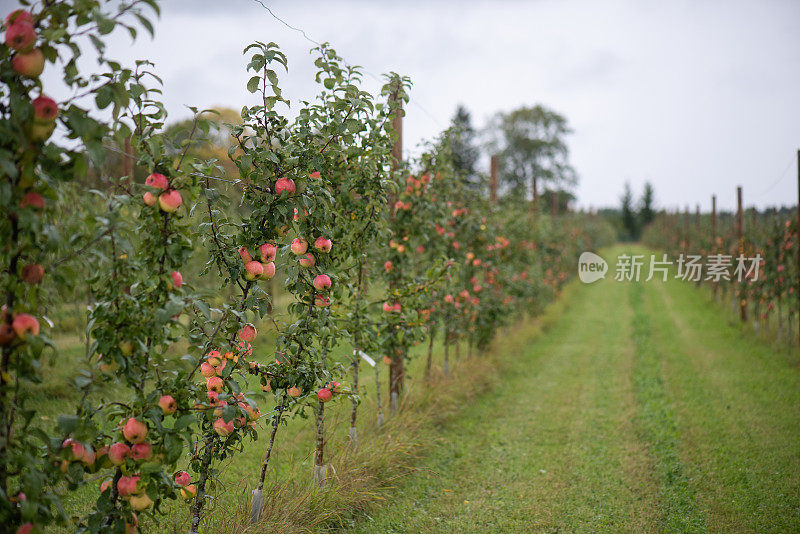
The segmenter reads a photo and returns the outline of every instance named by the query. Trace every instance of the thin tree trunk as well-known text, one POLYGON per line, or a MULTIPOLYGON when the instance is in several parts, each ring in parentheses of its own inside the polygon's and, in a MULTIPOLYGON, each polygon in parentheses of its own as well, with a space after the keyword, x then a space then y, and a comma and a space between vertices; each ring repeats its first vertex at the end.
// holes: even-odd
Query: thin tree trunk
POLYGON ((432 364, 432 357, 433 347, 435 335, 435 329, 431 328, 429 332, 429 342, 425 372, 425 380, 428 381, 430 380, 430 376, 432 364))
POLYGON ((443 368, 444 376, 449 378, 449 350, 451 335, 449 329, 446 333, 444 343, 444 361, 443 368))
POLYGON ((262 511, 263 501, 263 488, 268 467, 276 436, 281 420, 286 399, 284 394, 277 408, 276 418, 273 422, 273 427, 271 432, 269 441, 262 464, 258 488, 254 490, 251 505, 251 524, 256 524, 260 517, 262 511))
POLYGON ((214 437, 213 432, 211 429, 205 439, 205 453, 202 462, 202 467, 199 480, 197 486, 197 492, 194 505, 192 509, 192 517, 190 534, 199 534, 198 530, 202 515, 202 512, 206 496, 206 485, 208 478, 209 467, 214 457, 214 437))
POLYGON ((316 447, 314 455, 314 478, 316 483, 321 486, 325 485, 327 470, 324 461, 324 403, 320 402, 317 411, 317 422, 316 447))
MULTIPOLYGON (((350 445, 355 452, 358 448, 357 431, 357 416, 358 402, 355 398, 351 399, 352 407, 349 434, 350 445)), ((360 355, 356 351, 351 367, 352 367, 353 381, 353 392, 357 395, 358 391, 359 379, 360 355)))
POLYGON ((376 423, 379 429, 383 425, 384 419, 384 414, 383 412, 380 389, 380 366, 376 364, 375 369, 376 398, 377 402, 377 418, 376 423))

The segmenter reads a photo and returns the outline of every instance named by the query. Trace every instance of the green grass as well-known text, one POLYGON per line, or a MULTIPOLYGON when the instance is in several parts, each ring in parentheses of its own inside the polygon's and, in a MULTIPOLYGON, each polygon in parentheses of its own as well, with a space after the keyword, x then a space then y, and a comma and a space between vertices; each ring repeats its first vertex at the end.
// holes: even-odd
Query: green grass
POLYGON ((644 286, 640 284, 630 284, 630 302, 634 312, 633 323, 633 336, 636 346, 635 352, 636 362, 633 373, 635 387, 639 408, 636 421, 642 437, 650 445, 653 465, 657 476, 662 513, 661 528, 668 532, 706 532, 704 517, 697 510, 693 488, 678 451, 679 434, 672 404, 664 385, 662 352, 653 341, 650 317, 643 305, 644 286))
POLYGON ((794 359, 795 351, 777 351, 726 318, 706 292, 698 291, 689 285, 672 282, 647 287, 645 303, 653 320, 653 339, 664 354, 664 378, 669 395, 673 399, 680 440, 679 447, 682 460, 693 472, 692 483, 709 530, 715 532, 800 532, 800 379, 794 359))

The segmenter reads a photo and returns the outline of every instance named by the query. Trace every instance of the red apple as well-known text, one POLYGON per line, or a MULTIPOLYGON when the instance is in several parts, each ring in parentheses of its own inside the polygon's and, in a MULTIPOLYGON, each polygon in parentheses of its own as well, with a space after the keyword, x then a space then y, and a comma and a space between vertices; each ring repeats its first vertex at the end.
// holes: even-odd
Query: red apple
POLYGON ((221 356, 220 352, 217 350, 211 350, 206 356, 207 360, 210 365, 215 366, 219 365, 221 356))
POLYGON ((25 340, 27 335, 31 334, 35 336, 39 335, 40 327, 39 323, 36 318, 29 314, 21 313, 14 318, 12 325, 13 330, 20 339, 25 340))
POLYGON ((34 109, 34 118, 36 122, 43 123, 49 123, 53 121, 58 117, 59 111, 57 103, 51 98, 44 95, 42 95, 31 101, 34 109))
POLYGON ((277 250, 277 246, 273 244, 269 243, 264 243, 259 248, 263 262, 273 262, 276 258, 277 250))
POLYGON ((259 262, 254 260, 246 263, 245 266, 245 278, 250 281, 253 281, 260 277, 264 275, 264 266, 259 262))
POLYGON ((287 394, 291 397, 299 397, 302 393, 302 389, 298 387, 294 386, 291 387, 287 389, 287 394))
POLYGON ((257 335, 257 331, 254 325, 247 323, 239 330, 238 335, 239 339, 247 342, 251 342, 255 339, 257 335))
POLYGON ((331 280, 329 276, 325 274, 320 274, 314 278, 313 283, 314 288, 318 291, 323 291, 331 287, 331 280))
POLYGON ((41 49, 35 48, 29 52, 15 54, 12 60, 12 67, 17 73, 30 78, 37 78, 42 74, 45 66, 45 59, 41 49))
POLYGON ((159 196, 158 201, 159 207, 165 212, 170 213, 175 211, 182 205, 182 199, 180 193, 174 189, 166 191, 159 196))
POLYGON ((143 198, 143 202, 148 206, 154 206, 157 202, 158 200, 156 196, 152 193, 148 191, 144 193, 143 198))
POLYGON ((173 396, 167 395, 162 395, 159 400, 158 404, 164 414, 167 415, 173 414, 177 409, 177 403, 173 396))
POLYGON ((308 246, 307 241, 302 238, 295 238, 291 244, 291 249, 292 253, 298 256, 302 255, 307 252, 308 246))
POLYGON ((42 195, 38 193, 32 192, 28 192, 23 195, 23 198, 20 202, 20 207, 22 208, 31 207, 37 209, 45 209, 45 201, 42 195))
POLYGON ((33 25, 34 22, 31 13, 22 9, 18 9, 13 11, 7 16, 5 20, 5 24, 7 27, 15 23, 27 23, 33 25))
POLYGON ((191 480, 190 474, 184 471, 177 472, 174 477, 174 480, 176 484, 182 487, 188 486, 190 484, 191 480))
POLYGON ((31 534, 34 530, 34 526, 32 523, 28 522, 23 524, 16 530, 16 534, 31 534))
POLYGON ((68 437, 62 444, 62 448, 66 449, 67 448, 71 449, 71 453, 70 460, 75 461, 81 460, 86 455, 86 449, 83 444, 68 437))
POLYGON ((173 282, 173 286, 177 289, 181 288, 182 284, 183 284, 183 280, 182 276, 180 272, 176 270, 171 273, 171 277, 173 282))
POLYGON ((326 388, 321 388, 320 390, 319 388, 317 395, 319 400, 324 403, 329 401, 332 397, 332 391, 326 388))
POLYGON ((137 420, 134 418, 129 418, 123 427, 123 434, 126 440, 134 444, 143 442, 147 435, 148 430, 146 424, 137 420))
POLYGON ((387 260, 384 264, 384 268, 386 273, 388 273, 392 271, 394 267, 391 261, 387 260))
POLYGON ((191 500, 196 494, 197 490, 194 484, 190 484, 180 489, 181 496, 186 500, 191 500))
POLYGON ((327 253, 331 251, 332 247, 332 243, 330 239, 326 239, 321 236, 315 240, 314 247, 318 250, 327 253))
POLYGON ((318 306, 322 307, 326 307, 330 306, 331 302, 331 300, 327 297, 321 295, 317 295, 315 298, 315 304, 318 306))
POLYGON ((309 253, 307 253, 299 259, 299 262, 301 266, 306 267, 312 267, 316 264, 313 254, 309 253))
POLYGON ((326 388, 330 390, 333 394, 339 393, 339 389, 341 385, 338 381, 332 381, 327 384, 326 383, 326 388))
POLYGON ((106 479, 101 483, 100 488, 101 493, 105 492, 107 490, 111 487, 113 480, 111 479, 106 479))
POLYGON ((389 313, 396 313, 401 311, 401 305, 398 303, 391 303, 387 301, 383 304, 382 308, 384 312, 389 313))
POLYGON ((131 450, 129 446, 124 443, 118 442, 113 444, 109 447, 108 456, 112 464, 118 466, 125 462, 125 459, 130 456, 131 450))
POLYGON ((267 263, 262 263, 263 270, 262 274, 260 278, 266 280, 272 279, 276 272, 276 268, 274 262, 271 261, 267 263))
POLYGON ((294 194, 296 190, 295 184, 293 180, 282 177, 277 180, 274 189, 276 195, 282 195, 282 193, 286 192, 287 196, 294 194))
POLYGON ((201 374, 205 377, 208 378, 215 375, 215 367, 210 364, 207 362, 203 362, 200 367, 201 374))
POLYGON ((219 377, 215 376, 207 379, 206 387, 207 385, 207 390, 216 392, 217 393, 221 393, 223 386, 223 380, 219 377))
POLYGON ((37 37, 36 32, 32 24, 23 20, 17 20, 7 27, 5 38, 5 44, 14 50, 25 51, 31 48, 34 44, 37 37))
POLYGON ((42 265, 38 264, 28 264, 23 267, 21 273, 21 277, 26 283, 33 284, 37 284, 41 282, 45 273, 42 265))
POLYGON ((252 261, 252 257, 246 247, 243 246, 238 249, 238 252, 242 259, 245 263, 248 263, 252 261))
POLYGON ((152 173, 147 177, 145 181, 145 185, 159 189, 164 190, 168 189, 169 185, 168 179, 163 174, 157 173, 152 173))
POLYGON ((149 442, 135 443, 131 448, 131 457, 136 460, 144 460, 149 459, 152 455, 152 446, 149 442))
POLYGON ((117 483, 117 488, 120 495, 124 497, 130 496, 135 494, 139 491, 138 484, 140 478, 137 474, 133 476, 121 476, 117 483))
POLYGON ((226 437, 230 435, 234 430, 234 426, 233 421, 225 422, 223 418, 220 417, 214 422, 213 427, 216 433, 221 436, 226 437))

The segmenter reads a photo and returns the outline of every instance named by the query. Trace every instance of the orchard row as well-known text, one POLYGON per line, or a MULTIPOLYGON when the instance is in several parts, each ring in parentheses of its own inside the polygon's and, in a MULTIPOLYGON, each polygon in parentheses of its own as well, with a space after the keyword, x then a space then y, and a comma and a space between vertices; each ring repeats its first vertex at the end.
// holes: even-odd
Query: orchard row
POLYGON ((661 214, 645 232, 643 239, 648 244, 674 254, 721 255, 731 256, 735 267, 736 260, 741 254, 746 258, 760 258, 757 280, 753 269, 741 283, 734 277, 731 281, 722 280, 716 283, 703 277, 698 283, 704 283, 712 288, 715 296, 731 304, 743 321, 751 322, 757 331, 789 345, 797 343, 800 282, 798 221, 796 212, 761 212, 750 210, 734 214, 688 214, 661 214))

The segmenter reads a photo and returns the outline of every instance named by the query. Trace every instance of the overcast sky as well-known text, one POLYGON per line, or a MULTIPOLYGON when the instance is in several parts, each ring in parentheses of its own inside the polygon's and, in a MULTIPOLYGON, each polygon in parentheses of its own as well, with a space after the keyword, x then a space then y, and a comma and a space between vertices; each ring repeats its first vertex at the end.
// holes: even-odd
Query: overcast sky
MULTIPOLYGON (((746 204, 761 206, 797 203, 796 153, 800 145, 800 0, 540 1, 336 1, 263 0, 277 15, 318 41, 328 41, 349 61, 377 74, 393 70, 411 76, 414 85, 404 125, 407 150, 445 127, 459 102, 467 106, 478 128, 496 111, 541 103, 565 115, 574 131, 569 140, 571 159, 579 174, 578 203, 582 207, 618 205, 624 182, 629 180, 638 196, 646 179, 654 184, 659 207, 708 206, 714 192, 722 209, 734 207, 736 185, 743 185, 746 204)), ((290 71, 281 83, 289 98, 311 97, 314 68, 308 51, 313 45, 299 33, 284 26, 253 0, 167 0, 153 41, 145 36, 133 45, 121 35, 109 55, 125 59, 146 58, 154 61, 163 78, 166 104, 174 120, 188 115, 185 105, 239 107, 253 100, 247 92, 242 50, 251 40, 276 41, 289 56, 290 71)))

